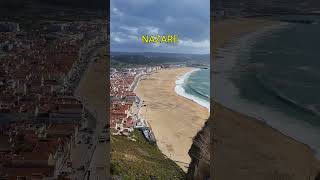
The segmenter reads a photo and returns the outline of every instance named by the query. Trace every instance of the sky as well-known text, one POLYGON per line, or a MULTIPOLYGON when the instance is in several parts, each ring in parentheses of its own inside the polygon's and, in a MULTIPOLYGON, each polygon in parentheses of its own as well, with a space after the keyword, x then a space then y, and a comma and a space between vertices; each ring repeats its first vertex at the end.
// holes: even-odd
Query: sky
POLYGON ((210 0, 110 0, 110 16, 111 20, 110 25, 110 34, 111 52, 157 52, 176 53, 199 54, 209 54, 210 50, 210 0), (157 44, 153 43, 149 44, 143 44, 141 40, 141 35, 159 35, 173 34, 178 36, 179 43, 174 45, 165 43, 157 44))

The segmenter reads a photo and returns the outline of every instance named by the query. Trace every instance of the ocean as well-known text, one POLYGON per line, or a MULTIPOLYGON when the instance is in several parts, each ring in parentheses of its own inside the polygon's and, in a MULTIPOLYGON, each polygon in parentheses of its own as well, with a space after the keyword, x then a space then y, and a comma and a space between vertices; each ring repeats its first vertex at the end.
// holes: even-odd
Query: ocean
MULTIPOLYGON (((317 45, 320 40, 320 24, 289 24, 280 28, 270 29, 265 29, 237 39, 230 43, 228 47, 220 50, 218 61, 214 78, 215 83, 214 96, 218 102, 237 111, 247 114, 265 122, 285 134, 299 141, 308 145, 316 151, 318 159, 320 156, 320 83, 320 52, 317 45)), ((320 21, 320 17, 298 17, 303 19, 308 18, 314 19, 320 21)), ((295 17, 289 17, 293 19, 298 19, 295 17)))
POLYGON ((175 89, 176 93, 191 100, 192 100, 202 106, 210 110, 210 69, 203 69, 197 68, 189 72, 178 78, 175 89))

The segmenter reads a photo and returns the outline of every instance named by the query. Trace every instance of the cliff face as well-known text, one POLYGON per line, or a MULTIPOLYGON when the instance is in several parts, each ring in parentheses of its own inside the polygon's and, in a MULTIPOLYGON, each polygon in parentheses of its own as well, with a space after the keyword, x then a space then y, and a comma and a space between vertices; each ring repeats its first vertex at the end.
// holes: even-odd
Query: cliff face
POLYGON ((197 134, 193 139, 193 143, 189 151, 189 156, 191 157, 191 161, 187 174, 187 179, 190 180, 205 180, 210 179, 210 128, 211 121, 212 120, 208 119, 203 128, 197 134))

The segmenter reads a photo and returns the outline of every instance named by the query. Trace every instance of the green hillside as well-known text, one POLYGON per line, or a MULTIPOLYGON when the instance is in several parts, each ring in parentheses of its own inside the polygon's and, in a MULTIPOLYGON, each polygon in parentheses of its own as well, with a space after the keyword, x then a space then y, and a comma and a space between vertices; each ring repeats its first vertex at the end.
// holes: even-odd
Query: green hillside
POLYGON ((174 162, 166 157, 158 148, 156 144, 152 144, 145 140, 142 134, 138 130, 134 130, 132 137, 137 141, 133 141, 123 136, 111 136, 111 172, 114 177, 119 177, 116 179, 135 180, 147 180, 152 179, 163 180, 184 179, 185 174, 179 166, 174 162))

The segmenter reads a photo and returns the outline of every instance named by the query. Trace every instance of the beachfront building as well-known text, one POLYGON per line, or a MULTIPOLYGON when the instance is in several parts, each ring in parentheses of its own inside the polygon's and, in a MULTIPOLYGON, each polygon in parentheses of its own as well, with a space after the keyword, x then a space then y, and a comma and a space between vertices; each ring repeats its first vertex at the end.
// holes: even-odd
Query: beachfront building
POLYGON ((155 71, 159 70, 162 66, 155 66, 151 67, 130 68, 118 70, 114 68, 111 72, 110 79, 110 95, 111 99, 110 112, 110 125, 111 131, 113 135, 124 135, 129 136, 134 128, 141 128, 147 126, 144 120, 139 117, 139 110, 142 106, 140 100, 133 91, 137 84, 139 80, 142 76, 155 71))
POLYGON ((147 127, 148 126, 143 117, 140 117, 139 120, 137 120, 134 126, 134 128, 138 128, 136 129, 147 127))
POLYGON ((117 109, 113 108, 111 108, 110 119, 110 125, 113 135, 123 135, 121 134, 129 135, 128 133, 132 132, 134 123, 133 118, 127 113, 129 106, 124 106, 120 105, 121 108, 117 109))

